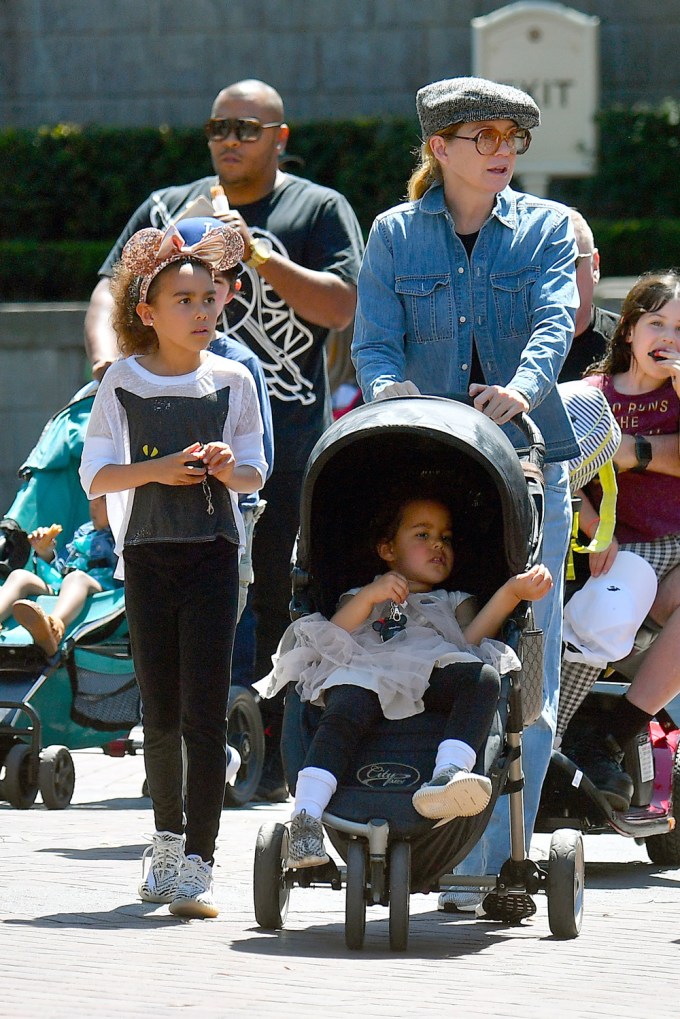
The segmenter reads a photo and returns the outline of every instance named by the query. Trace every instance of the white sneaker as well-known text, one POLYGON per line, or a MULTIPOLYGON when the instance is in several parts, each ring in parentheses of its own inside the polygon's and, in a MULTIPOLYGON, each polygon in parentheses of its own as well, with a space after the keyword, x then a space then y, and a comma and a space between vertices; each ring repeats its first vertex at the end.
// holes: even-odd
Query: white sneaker
POLYGON ((429 819, 452 819, 458 817, 472 816, 481 813, 490 801, 492 790, 491 780, 485 776, 478 775, 452 765, 444 769, 413 794, 412 803, 417 812, 429 819))
POLYGON ((159 831, 152 836, 152 845, 145 850, 142 859, 143 880, 138 889, 138 894, 143 901, 158 903, 170 903, 176 895, 182 861, 184 854, 184 836, 168 831, 159 831))
POLYGON ((219 911, 215 903, 213 895, 213 887, 212 866, 197 855, 192 854, 184 858, 181 870, 176 894, 169 906, 169 911, 176 916, 188 918, 213 918, 218 916, 219 911))
POLYGON ((237 775, 242 763, 240 753, 233 747, 229 745, 227 746, 228 756, 226 775, 226 784, 234 786, 237 775))
POLYGON ((460 912, 465 913, 476 913, 484 898, 485 892, 480 889, 470 889, 463 891, 445 890, 440 893, 438 899, 438 910, 443 912, 450 913, 460 912))

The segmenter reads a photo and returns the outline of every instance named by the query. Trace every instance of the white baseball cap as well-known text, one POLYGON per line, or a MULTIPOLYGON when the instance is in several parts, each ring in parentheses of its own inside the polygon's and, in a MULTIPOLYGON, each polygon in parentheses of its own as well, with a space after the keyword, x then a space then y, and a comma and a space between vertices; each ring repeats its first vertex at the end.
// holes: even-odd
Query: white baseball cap
POLYGON ((605 574, 589 578, 581 589, 574 594, 564 609, 563 641, 570 646, 565 649, 564 656, 567 661, 580 662, 602 668, 625 657, 632 649, 636 633, 651 608, 657 593, 657 578, 650 564, 638 554, 623 550, 618 552, 612 568, 605 574))

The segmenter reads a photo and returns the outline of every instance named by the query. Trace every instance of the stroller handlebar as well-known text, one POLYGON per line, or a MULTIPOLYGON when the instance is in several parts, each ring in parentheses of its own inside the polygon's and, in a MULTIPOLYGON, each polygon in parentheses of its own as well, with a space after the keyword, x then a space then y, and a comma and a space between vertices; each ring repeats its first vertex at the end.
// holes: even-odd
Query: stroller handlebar
MULTIPOLYGON (((529 447, 526 451, 522 449, 517 450, 520 460, 526 459, 533 464, 542 472, 545 458, 545 441, 538 427, 528 414, 520 413, 511 419, 509 423, 517 428, 525 436, 529 443, 529 447)), ((473 407, 474 399, 464 392, 460 394, 454 394, 449 398, 457 402, 473 407)))

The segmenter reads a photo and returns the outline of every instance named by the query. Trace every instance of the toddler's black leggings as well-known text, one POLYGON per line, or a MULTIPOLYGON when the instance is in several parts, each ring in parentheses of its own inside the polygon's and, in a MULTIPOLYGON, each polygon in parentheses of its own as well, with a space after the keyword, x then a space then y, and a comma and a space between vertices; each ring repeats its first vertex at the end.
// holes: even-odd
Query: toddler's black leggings
MULTIPOLYGON (((425 709, 448 714, 442 738, 459 740, 469 745, 478 753, 486 738, 497 706, 500 689, 500 677, 494 668, 481 662, 463 662, 433 670, 424 698, 425 709)), ((305 767, 321 768, 341 779, 348 768, 356 751, 368 732, 383 717, 378 696, 372 691, 357 686, 346 685, 329 688, 325 693, 326 704, 304 763, 305 767)))

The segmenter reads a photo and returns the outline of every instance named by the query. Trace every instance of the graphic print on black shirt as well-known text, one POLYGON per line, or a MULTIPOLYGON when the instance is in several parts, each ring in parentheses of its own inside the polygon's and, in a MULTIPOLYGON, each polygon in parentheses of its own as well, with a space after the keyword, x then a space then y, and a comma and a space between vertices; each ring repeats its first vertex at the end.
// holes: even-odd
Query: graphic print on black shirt
MULTIPOLYGON (((214 478, 205 478, 211 496, 208 501, 205 485, 173 486, 153 482, 136 488, 125 538, 125 546, 155 541, 181 541, 210 540, 219 535, 238 545, 239 541, 229 491, 221 482, 214 478), (209 501, 215 509, 209 513, 209 501)), ((167 395, 143 398, 120 387, 114 391, 126 414, 130 440, 131 462, 135 463, 177 452, 196 442, 222 441, 229 408, 230 386, 199 398, 167 395)))

